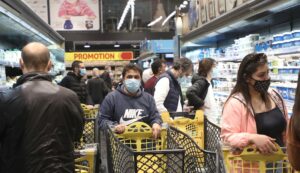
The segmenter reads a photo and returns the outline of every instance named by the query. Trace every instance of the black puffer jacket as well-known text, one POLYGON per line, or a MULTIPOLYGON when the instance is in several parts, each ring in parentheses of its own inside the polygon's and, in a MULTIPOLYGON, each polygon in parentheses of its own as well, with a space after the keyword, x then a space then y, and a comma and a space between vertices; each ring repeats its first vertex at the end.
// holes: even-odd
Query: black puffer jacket
POLYGON ((18 81, 15 88, 5 91, 0 92, 0 142, 1 146, 0 153, 0 173, 47 173, 60 172, 69 173, 74 172, 74 141, 79 140, 82 134, 83 126, 83 113, 78 98, 75 93, 68 89, 59 86, 52 83, 50 75, 38 73, 24 74, 18 81))
POLYGON ((67 76, 63 78, 63 79, 60 84, 62 86, 72 90, 73 91, 78 95, 80 102, 86 104, 87 102, 87 97, 86 84, 84 80, 83 80, 81 76, 77 76, 74 72, 68 72, 67 76))
POLYGON ((192 80, 192 86, 191 86, 187 89, 186 96, 188 100, 188 102, 190 106, 194 106, 195 111, 196 110, 200 108, 204 105, 204 101, 208 91, 208 89, 210 85, 206 78, 198 75, 199 74, 194 74, 192 80))

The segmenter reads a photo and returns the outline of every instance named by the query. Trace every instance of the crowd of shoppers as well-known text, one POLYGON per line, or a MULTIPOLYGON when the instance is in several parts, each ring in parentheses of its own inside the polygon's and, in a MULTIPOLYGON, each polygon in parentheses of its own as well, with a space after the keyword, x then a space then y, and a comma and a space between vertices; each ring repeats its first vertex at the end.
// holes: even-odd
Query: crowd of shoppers
MULTIPOLYGON (((143 87, 142 76, 142 70, 136 65, 131 63, 125 66, 122 73, 122 80, 115 90, 111 92, 111 70, 107 67, 101 76, 98 68, 94 68, 92 79, 87 80, 86 70, 83 62, 75 60, 72 64, 72 71, 61 81, 60 86, 51 82, 52 77, 48 73, 52 66, 49 51, 43 44, 34 42, 23 47, 20 64, 23 74, 17 81, 14 88, 0 92, 0 172, 74 172, 74 142, 80 139, 83 130, 84 120, 80 103, 94 105, 100 104, 99 115, 99 124, 101 129, 114 128, 116 133, 123 133, 127 125, 137 121, 143 121, 150 125, 153 131, 153 138, 157 138, 160 134, 162 119, 160 115, 163 112, 183 112, 184 99, 179 81, 180 77, 192 75, 193 65, 191 60, 183 57, 174 61, 173 66, 165 72, 165 64, 163 60, 155 60, 150 67, 154 75, 148 79, 143 87)), ((284 101, 276 90, 269 88, 271 82, 269 72, 267 56, 262 53, 253 53, 244 57, 238 70, 237 81, 223 108, 221 126, 221 137, 223 143, 239 150, 250 145, 254 145, 260 153, 268 155, 277 151, 276 144, 282 147, 288 146, 287 150, 290 161, 293 167, 299 171, 300 167, 298 155, 300 151, 300 85, 297 86, 295 103, 290 121, 284 101)), ((188 88, 186 95, 189 104, 195 110, 202 109, 209 120, 216 122, 216 112, 217 107, 213 96, 212 83, 212 75, 217 62, 213 59, 205 58, 199 62, 198 72, 192 77, 192 86, 188 88)), ((300 77, 299 73, 298 85, 300 77)))

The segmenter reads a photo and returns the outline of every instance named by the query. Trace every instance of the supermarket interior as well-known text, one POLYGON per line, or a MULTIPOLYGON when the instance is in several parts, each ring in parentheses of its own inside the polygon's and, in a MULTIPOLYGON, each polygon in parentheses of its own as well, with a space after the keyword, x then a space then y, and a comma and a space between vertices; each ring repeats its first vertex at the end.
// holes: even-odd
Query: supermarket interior
MULTIPOLYGON (((85 83, 94 77, 96 68, 99 76, 108 72, 111 84, 107 87, 109 92, 116 92, 119 84, 126 85, 123 68, 131 64, 137 65, 145 73, 158 60, 166 65, 166 70, 174 69, 176 61, 185 57, 192 63, 193 74, 199 72, 199 61, 209 58, 214 59, 215 63, 209 84, 212 86, 215 113, 217 118, 213 121, 206 117, 205 105, 199 110, 184 112, 189 105, 186 93, 193 84, 191 74, 176 78, 182 90, 175 103, 185 102, 182 109, 160 114, 162 121, 159 140, 152 139, 152 127, 133 121, 129 123, 124 134, 115 134, 113 130, 99 130, 101 124, 99 120, 101 105, 80 101, 84 116, 83 134, 79 142, 75 142, 75 173, 113 172, 118 173, 163 172, 223 173, 236 172, 294 172, 288 160, 285 148, 271 155, 262 155, 251 145, 244 153, 240 147, 233 151, 225 147, 221 148, 221 121, 224 106, 237 82, 238 71, 241 63, 248 54, 263 54, 267 55, 268 74, 271 80, 270 88, 275 89, 282 98, 287 111, 288 120, 294 112, 298 79, 300 71, 300 0, 0 0, 0 94, 14 88, 24 71, 20 64, 23 53, 23 47, 32 42, 40 42, 48 48, 52 65, 49 72, 53 84, 61 85, 62 81, 74 70, 73 62, 80 61, 86 69, 83 79, 85 83), (241 151, 239 157, 232 153, 241 151)), ((5 162, 4 150, 5 146, 0 122, 0 156, 0 173, 8 171, 1 164, 5 162)), ((5 105, 0 97, 0 110, 5 109, 5 105)), ((156 95, 152 93, 151 100, 157 101, 156 95)), ((176 88, 170 84, 169 90, 176 88)), ((165 98, 171 96, 166 94, 165 98)))

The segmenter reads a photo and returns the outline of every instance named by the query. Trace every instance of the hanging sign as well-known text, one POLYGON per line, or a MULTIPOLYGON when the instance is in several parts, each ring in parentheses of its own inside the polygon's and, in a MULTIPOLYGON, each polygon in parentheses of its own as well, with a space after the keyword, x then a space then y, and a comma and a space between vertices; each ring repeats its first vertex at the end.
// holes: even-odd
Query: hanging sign
POLYGON ((76 60, 83 61, 112 61, 129 60, 133 60, 133 52, 131 51, 128 51, 124 52, 66 52, 65 55, 65 62, 72 62, 76 60))

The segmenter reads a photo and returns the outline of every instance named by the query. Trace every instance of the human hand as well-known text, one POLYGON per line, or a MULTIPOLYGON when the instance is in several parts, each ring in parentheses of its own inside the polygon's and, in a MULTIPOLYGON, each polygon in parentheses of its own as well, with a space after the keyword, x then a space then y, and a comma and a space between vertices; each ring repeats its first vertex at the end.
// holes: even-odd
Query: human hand
POLYGON ((250 142, 252 143, 256 146, 260 153, 266 155, 271 154, 277 151, 277 149, 274 143, 275 141, 276 140, 272 138, 265 135, 263 135, 253 134, 250 138, 250 142))
POLYGON ((183 112, 191 112, 193 110, 194 106, 188 106, 184 105, 183 108, 183 112))
POLYGON ((126 126, 123 124, 118 124, 120 125, 116 125, 115 128, 115 133, 120 134, 124 133, 126 126))
POLYGON ((89 109, 93 109, 95 107, 92 105, 87 105, 85 106, 89 109))
POLYGON ((154 139, 157 139, 160 135, 161 130, 161 126, 159 124, 155 123, 152 125, 152 134, 154 139))

